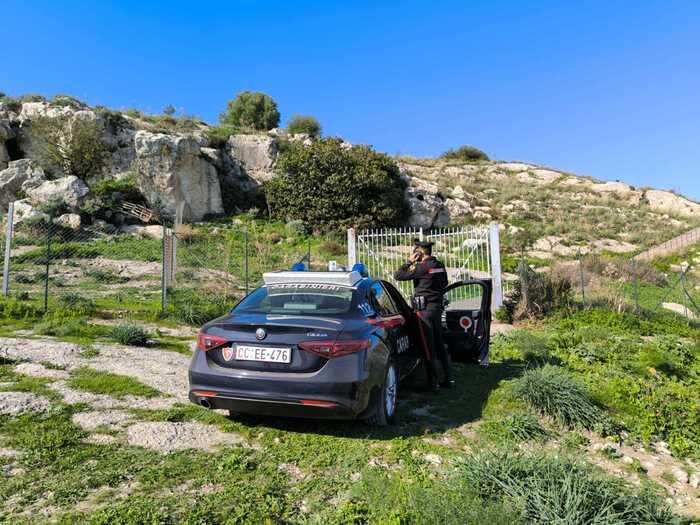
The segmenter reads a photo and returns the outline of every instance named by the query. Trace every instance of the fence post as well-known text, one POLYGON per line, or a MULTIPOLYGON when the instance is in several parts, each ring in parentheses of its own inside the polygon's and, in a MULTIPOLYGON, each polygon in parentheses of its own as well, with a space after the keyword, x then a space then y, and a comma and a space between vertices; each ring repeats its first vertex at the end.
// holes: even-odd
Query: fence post
POLYGON ((357 261, 357 255, 356 234, 354 228, 348 228, 347 233, 347 246, 348 268, 352 268, 352 267, 357 261))
POLYGON ((44 313, 48 312, 48 304, 49 286, 51 251, 51 239, 53 228, 53 215, 49 215, 49 222, 47 232, 46 260, 45 274, 44 293, 44 313))
POLYGON ((638 284, 637 261, 635 258, 632 258, 633 278, 634 302, 635 300, 635 313, 639 314, 639 307, 638 284))
POLYGON ((161 311, 162 315, 165 315, 167 311, 167 280, 169 260, 167 246, 167 228, 165 224, 162 225, 162 262, 161 288, 162 286, 161 295, 161 311))
POLYGON ((8 208, 7 216, 6 235, 4 257, 3 277, 2 286, 2 294, 7 297, 9 293, 9 281, 10 265, 11 249, 13 233, 14 202, 10 202, 8 208))
POLYGON ((580 249, 579 249, 577 253, 577 256, 579 264, 580 274, 580 278, 582 297, 582 302, 585 306, 585 287, 584 272, 582 262, 582 255, 580 249))
POLYGON ((249 267, 248 262, 249 264, 248 255, 248 232, 247 227, 244 230, 244 262, 245 284, 245 292, 248 296, 249 286, 249 267))
POLYGON ((491 223, 489 227, 489 244, 493 287, 492 310, 494 311, 503 305, 503 295, 502 278, 500 254, 500 235, 498 223, 491 223))

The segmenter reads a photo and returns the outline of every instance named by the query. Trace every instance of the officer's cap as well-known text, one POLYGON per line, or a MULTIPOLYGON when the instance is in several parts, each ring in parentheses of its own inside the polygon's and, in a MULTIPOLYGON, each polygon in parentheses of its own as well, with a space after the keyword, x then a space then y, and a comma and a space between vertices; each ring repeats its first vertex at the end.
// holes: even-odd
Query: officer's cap
POLYGON ((415 238, 414 242, 414 246, 420 248, 431 250, 434 245, 434 242, 426 241, 421 241, 415 238))

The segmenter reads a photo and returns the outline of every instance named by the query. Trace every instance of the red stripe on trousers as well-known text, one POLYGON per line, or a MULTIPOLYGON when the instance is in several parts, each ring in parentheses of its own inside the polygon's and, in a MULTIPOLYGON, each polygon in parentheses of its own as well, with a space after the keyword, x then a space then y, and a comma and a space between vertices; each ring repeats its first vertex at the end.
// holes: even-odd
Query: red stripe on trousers
POLYGON ((424 330, 423 323, 423 319, 420 312, 415 313, 419 319, 419 330, 422 341, 424 346, 426 357, 431 362, 431 353, 427 341, 424 330))

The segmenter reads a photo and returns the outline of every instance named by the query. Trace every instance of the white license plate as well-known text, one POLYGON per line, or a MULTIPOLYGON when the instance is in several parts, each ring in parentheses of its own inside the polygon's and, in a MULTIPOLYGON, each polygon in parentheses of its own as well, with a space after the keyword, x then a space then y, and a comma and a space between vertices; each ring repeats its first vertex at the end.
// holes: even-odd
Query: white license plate
POLYGON ((236 359, 239 360, 268 362, 291 363, 291 348, 279 348, 237 345, 236 350, 236 359))

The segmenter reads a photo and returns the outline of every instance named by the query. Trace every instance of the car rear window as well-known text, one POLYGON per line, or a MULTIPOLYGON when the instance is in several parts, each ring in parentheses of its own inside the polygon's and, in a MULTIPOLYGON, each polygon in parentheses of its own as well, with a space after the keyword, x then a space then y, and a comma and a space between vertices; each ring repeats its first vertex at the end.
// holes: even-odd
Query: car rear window
POLYGON ((235 313, 283 314, 327 316, 344 314, 350 311, 354 290, 346 287, 323 284, 284 284, 282 285, 270 285, 257 289, 241 302, 235 309, 235 313))

